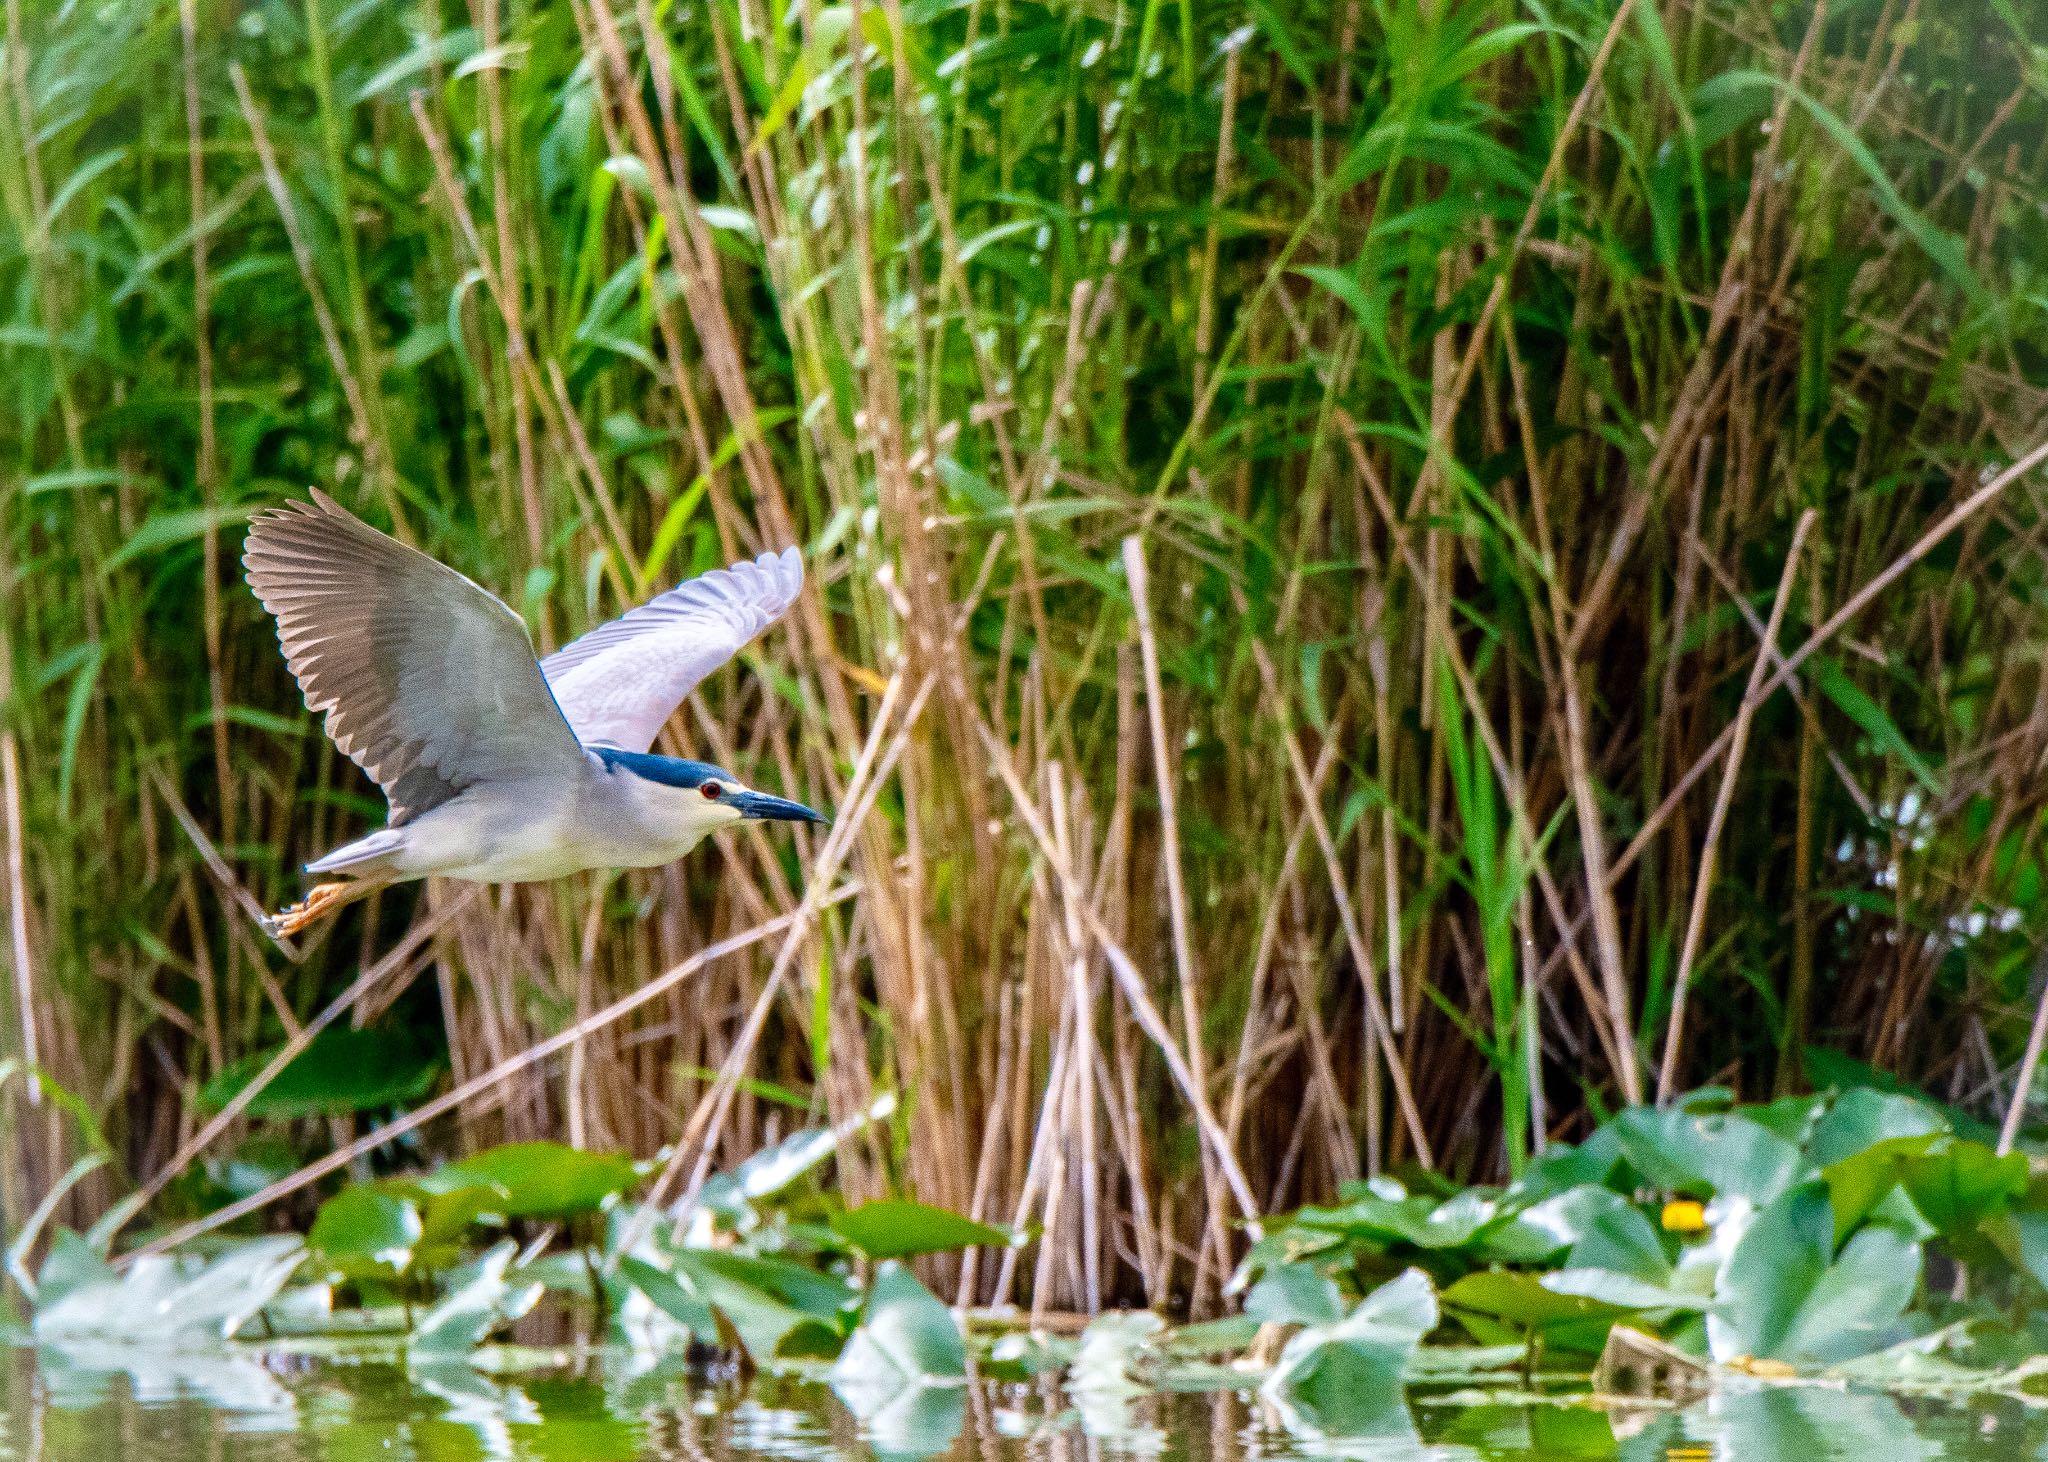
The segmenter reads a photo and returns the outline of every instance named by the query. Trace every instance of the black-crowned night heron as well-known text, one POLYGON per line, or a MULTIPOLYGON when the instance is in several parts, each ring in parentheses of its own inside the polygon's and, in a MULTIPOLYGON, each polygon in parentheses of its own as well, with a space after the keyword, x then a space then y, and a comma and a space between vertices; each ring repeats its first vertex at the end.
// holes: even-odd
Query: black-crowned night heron
POLYGON ((584 869, 658 866, 683 856, 714 829, 748 819, 824 822, 800 803, 754 791, 719 766, 648 753, 659 729, 690 690, 784 612, 803 585, 802 558, 793 547, 690 580, 537 661, 525 624, 509 606, 458 572, 374 529, 316 490, 310 503, 291 503, 256 518, 243 551, 248 582, 277 623, 284 654, 311 710, 325 713, 325 733, 386 793, 388 825, 307 864, 309 874, 341 874, 268 922, 273 934, 289 935, 382 885, 434 875, 491 884, 551 879, 584 869))

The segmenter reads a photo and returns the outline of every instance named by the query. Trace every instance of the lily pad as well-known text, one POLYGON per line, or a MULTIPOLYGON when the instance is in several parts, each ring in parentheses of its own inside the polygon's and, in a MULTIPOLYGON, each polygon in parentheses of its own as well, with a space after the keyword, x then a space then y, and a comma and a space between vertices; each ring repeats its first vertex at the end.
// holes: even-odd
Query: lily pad
POLYGON ((1949 1122, 1930 1105, 1904 1094, 1859 1087, 1842 1092, 1821 1119, 1807 1143, 1808 1156, 1815 1165, 1824 1168, 1889 1139, 1921 1137, 1949 1132, 1949 1122))
POLYGON ((1012 1236, 1004 1230, 983 1224, 947 1209, 908 1200, 891 1199, 870 1202, 834 1215, 830 1221, 832 1229, 860 1252, 873 1259, 891 1259, 979 1246, 1008 1247, 1012 1236))
POLYGON ((1614 1320, 1636 1307, 1616 1304, 1594 1296, 1568 1293, 1550 1288, 1538 1274, 1495 1270, 1468 1274, 1444 1290, 1442 1300, 1483 1343, 1502 1343, 1536 1334, 1554 1347, 1598 1353, 1614 1320))
POLYGON ((1245 1312, 1259 1321, 1283 1324, 1329 1324, 1342 1319, 1345 1313, 1343 1299, 1334 1282, 1319 1270, 1308 1264, 1293 1263, 1274 1266, 1252 1288, 1245 1300, 1245 1312))
POLYGON ((627 1257, 620 1261, 620 1273, 658 1309, 684 1327, 698 1343, 716 1346, 720 1340, 717 1322, 711 1306, 696 1290, 687 1278, 664 1270, 641 1258, 627 1257))
POLYGON ((1698 1197, 1733 1194, 1763 1205, 1784 1190, 1801 1168, 1799 1148, 1762 1124, 1732 1112, 1699 1112, 1678 1108, 1632 1108, 1614 1119, 1622 1149, 1630 1165, 1653 1187, 1698 1197))
POLYGON ((149 1255, 134 1259, 125 1270, 116 1270, 69 1230, 59 1232, 37 1282, 40 1302, 31 1326, 38 1341, 103 1337, 125 1341, 222 1342, 280 1292, 304 1256, 304 1244, 295 1236, 271 1236, 238 1241, 208 1262, 188 1255, 149 1255))
POLYGON ((1403 1399, 1403 1375, 1423 1336, 1437 1325, 1438 1309, 1434 1289, 1422 1271, 1411 1269, 1368 1295, 1350 1315, 1336 1323, 1306 1328, 1289 1341, 1261 1392, 1279 1407, 1290 1428, 1323 1437, 1414 1437, 1414 1424, 1403 1399))
MULTIPOLYGON (((838 1280, 784 1261, 684 1248, 671 1255, 675 1274, 687 1283, 690 1291, 727 1318, 754 1360, 762 1365, 776 1358, 828 1358, 839 1353, 843 1338, 842 1319, 854 1293, 838 1280)), ((660 1297, 650 1293, 649 1298, 660 1304, 660 1297)))
POLYGON ((407 1271, 426 1228, 417 1203, 366 1184, 345 1189, 323 1203, 307 1236, 310 1247, 349 1277, 396 1276, 407 1271))
POLYGON ((623 1154, 587 1152, 553 1142, 539 1141, 494 1147, 420 1179, 419 1187, 432 1194, 450 1194, 465 1188, 487 1188, 498 1196, 491 1208, 509 1218, 564 1217, 596 1211, 616 1195, 632 1187, 640 1175, 632 1160, 623 1154))
POLYGON ((966 1356, 963 1336, 950 1311, 901 1264, 888 1260, 878 1268, 861 1320, 831 1372, 831 1387, 861 1422, 870 1442, 883 1454, 926 1457, 949 1448, 964 1424, 966 1356))
POLYGON ((500 1326, 524 1315, 539 1298, 543 1287, 537 1283, 514 1281, 508 1274, 518 1246, 508 1238, 490 1249, 461 1275, 446 1296, 417 1320, 410 1341, 414 1351, 428 1353, 467 1352, 500 1326))
MULTIPOLYGON (((441 1073, 442 1055, 405 1036, 382 1031, 333 1028, 322 1032, 253 1097, 246 1110, 250 1116, 286 1119, 355 1113, 409 1103, 422 1097, 441 1073)), ((253 1053, 219 1071, 199 1092, 199 1103, 211 1112, 221 1110, 285 1048, 281 1045, 253 1053)))
POLYGON ((1760 1212, 1728 1257, 1708 1320, 1708 1338, 1715 1359, 1725 1361, 1744 1355, 1800 1363, 1830 1363, 1849 1359, 1898 1340, 1898 1324, 1919 1281, 1921 1245, 1891 1226, 1871 1225, 1858 1230, 1837 1252, 1835 1218, 1826 1183, 1815 1180, 1789 1190, 1760 1212))

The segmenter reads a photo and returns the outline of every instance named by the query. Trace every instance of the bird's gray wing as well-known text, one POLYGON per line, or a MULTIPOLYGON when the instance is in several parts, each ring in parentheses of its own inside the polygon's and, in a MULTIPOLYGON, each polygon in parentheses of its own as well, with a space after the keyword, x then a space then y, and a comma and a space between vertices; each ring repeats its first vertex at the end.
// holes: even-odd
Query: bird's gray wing
POLYGON ((310 709, 326 714, 325 730, 335 744, 385 790, 392 825, 400 825, 478 782, 570 775, 585 755, 538 668, 526 626, 509 606, 458 572, 368 526, 316 489, 311 503, 291 503, 258 516, 248 533, 243 559, 251 588, 276 621, 284 654, 310 709))
POLYGON ((565 715, 583 743, 644 753, 663 724, 692 689, 789 608, 801 590, 803 575, 801 554, 793 547, 690 580, 575 640, 543 661, 541 666, 565 715))

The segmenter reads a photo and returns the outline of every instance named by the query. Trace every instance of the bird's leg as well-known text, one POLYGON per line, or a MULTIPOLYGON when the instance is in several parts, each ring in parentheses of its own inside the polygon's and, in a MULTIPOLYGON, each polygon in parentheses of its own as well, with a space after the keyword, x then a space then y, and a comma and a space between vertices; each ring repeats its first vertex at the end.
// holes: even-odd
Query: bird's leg
POLYGON ((346 904, 364 896, 378 886, 374 881, 356 880, 323 883, 314 886, 300 902, 290 905, 264 920, 265 930, 274 937, 288 937, 296 935, 346 904))

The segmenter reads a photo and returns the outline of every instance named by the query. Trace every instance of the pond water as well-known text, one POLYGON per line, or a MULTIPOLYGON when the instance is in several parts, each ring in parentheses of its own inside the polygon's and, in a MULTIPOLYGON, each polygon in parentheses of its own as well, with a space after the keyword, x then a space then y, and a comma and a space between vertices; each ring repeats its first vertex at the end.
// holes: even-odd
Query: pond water
POLYGON ((0 1348, 0 1452, 5 1462, 394 1462, 483 1462, 487 1459, 605 1462, 642 1458, 700 1462, 886 1462, 929 1455, 965 1462, 1089 1462, 1118 1457, 1230 1462, 1339 1456, 1366 1459, 1642 1458, 1664 1462, 1859 1459, 2048 1457, 2048 1410, 2014 1397, 1910 1398, 1825 1387, 1742 1385, 1682 1410, 1603 1411, 1584 1405, 1413 1394, 1382 1436, 1337 1441, 1294 1435, 1250 1390, 1070 1397, 1051 1381, 913 1393, 861 1424, 823 1382, 776 1376, 709 1385, 667 1365, 637 1365, 622 1356, 533 1357, 495 1374, 453 1362, 424 1368, 390 1355, 133 1354, 0 1348))

